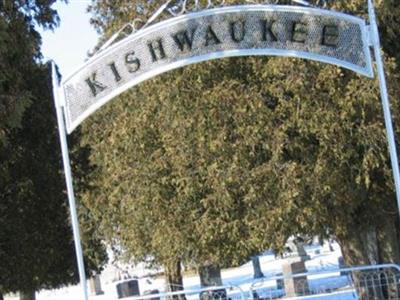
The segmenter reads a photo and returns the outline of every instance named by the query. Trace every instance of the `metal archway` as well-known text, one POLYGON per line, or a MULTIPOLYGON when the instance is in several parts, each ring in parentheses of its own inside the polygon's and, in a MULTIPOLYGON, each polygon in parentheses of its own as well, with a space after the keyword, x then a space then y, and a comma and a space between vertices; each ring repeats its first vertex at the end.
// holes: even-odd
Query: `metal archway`
POLYGON ((71 133, 80 123, 103 105, 123 92, 145 80, 167 71, 202 61, 234 56, 267 55, 297 57, 333 64, 346 68, 365 76, 374 77, 370 47, 373 47, 388 140, 390 154, 396 190, 397 202, 400 210, 400 175, 388 95, 381 53, 378 29, 372 0, 368 0, 369 24, 357 17, 327 10, 308 7, 271 5, 248 5, 214 8, 174 17, 141 30, 105 49, 60 83, 58 83, 54 61, 52 66, 53 72, 53 88, 66 181, 80 280, 83 291, 83 299, 88 300, 86 281, 72 178, 67 141, 67 134, 71 133))

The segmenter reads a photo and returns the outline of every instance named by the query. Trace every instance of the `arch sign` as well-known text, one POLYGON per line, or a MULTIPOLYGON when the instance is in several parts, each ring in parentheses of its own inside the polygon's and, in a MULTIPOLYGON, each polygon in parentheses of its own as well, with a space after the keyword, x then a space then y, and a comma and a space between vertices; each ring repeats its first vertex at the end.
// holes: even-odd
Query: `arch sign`
POLYGON ((92 59, 77 72, 63 82, 62 88, 65 99, 65 112, 67 131, 70 132, 94 111, 123 91, 145 80, 163 72, 197 62, 231 56, 258 55, 272 55, 298 57, 315 60, 338 65, 370 77, 373 77, 367 26, 364 20, 352 16, 320 9, 302 7, 284 6, 246 5, 215 8, 172 18, 144 29, 115 44, 92 59))
POLYGON ((398 201, 400 180, 386 85, 380 49, 379 37, 372 0, 368 0, 369 12, 369 24, 361 18, 337 12, 311 7, 281 5, 253 5, 229 6, 207 9, 174 17, 142 29, 101 51, 73 74, 59 84, 53 77, 55 103, 57 112, 67 185, 71 211, 78 262, 85 300, 87 296, 83 263, 67 145, 66 134, 71 132, 83 121, 103 105, 128 89, 146 80, 164 72, 191 64, 224 57, 262 55, 295 57, 313 60, 336 65, 353 71, 368 77, 374 77, 370 48, 374 48, 377 73, 379 77, 382 101, 398 201))

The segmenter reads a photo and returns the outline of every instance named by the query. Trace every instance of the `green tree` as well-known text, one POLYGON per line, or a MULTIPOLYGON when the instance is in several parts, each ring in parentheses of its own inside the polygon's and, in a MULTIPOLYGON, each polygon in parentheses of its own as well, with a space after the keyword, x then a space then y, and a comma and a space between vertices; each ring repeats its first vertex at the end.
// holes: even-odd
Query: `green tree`
MULTIPOLYGON (((0 7, 0 166, 0 262, 0 294, 20 291, 22 299, 34 299, 35 291, 45 288, 54 288, 78 281, 72 233, 69 222, 67 201, 61 163, 61 157, 53 102, 51 81, 49 69, 40 62, 40 36, 35 29, 35 24, 51 29, 58 24, 57 14, 51 7, 55 0, 47 1, 2 1, 0 7)), ((93 269, 93 265, 88 266, 93 269)))
POLYGON ((10 132, 9 140, 10 150, 6 163, 10 166, 9 174, 10 179, 5 181, 1 193, 1 260, 1 292, 14 292, 19 291, 27 297, 33 297, 34 291, 44 288, 56 287, 67 283, 76 281, 75 258, 73 242, 68 217, 68 210, 60 162, 60 152, 56 150, 57 142, 57 129, 52 107, 51 84, 47 68, 37 68, 36 74, 31 74, 30 81, 37 83, 30 88, 32 105, 26 110, 22 118, 21 127, 10 132))
MULTIPOLYGON (((150 256, 163 265, 178 260, 196 265, 227 265, 238 264, 260 250, 270 247, 279 251, 289 236, 295 234, 335 234, 342 247, 347 264, 360 264, 399 261, 398 228, 398 217, 377 82, 336 67, 296 59, 278 58, 233 58, 195 65, 160 76, 124 94, 85 123, 83 131, 85 143, 92 148, 91 160, 96 169, 91 179, 92 189, 83 199, 108 239, 115 242, 130 257, 140 260, 150 256)), ((400 33, 397 25, 398 5, 390 1, 379 1, 378 14, 381 28, 395 121, 398 124, 398 58, 395 43, 390 43, 400 33)), ((123 1, 117 4, 94 1, 91 9, 94 14, 94 23, 106 37, 136 17, 143 11, 146 18, 154 8, 143 1, 139 10, 123 1)), ((362 16, 366 16, 366 1, 336 1, 326 6, 362 16)))
MULTIPOLYGON (((24 75, 32 73, 36 67, 36 62, 40 57, 40 36, 34 29, 34 22, 46 28, 53 28, 57 25, 58 19, 56 12, 50 7, 55 0, 41 1, 38 5, 37 1, 2 1, 0 7, 1 16, 0 21, 0 113, 0 150, 5 148, 10 130, 14 128, 20 127, 21 119, 25 110, 31 103, 30 83, 24 75)), ((0 175, 5 176, 6 169, 0 175)))
MULTIPOLYGON (((262 157, 248 153, 257 139, 247 128, 253 125, 261 132, 267 121, 268 113, 260 114, 259 109, 266 108, 260 99, 249 106, 248 114, 243 108, 255 94, 242 97, 240 92, 245 86, 231 78, 222 83, 230 86, 230 90, 221 90, 220 86, 210 87, 208 77, 214 77, 222 68, 233 77, 243 78, 244 69, 235 73, 233 61, 227 60, 224 65, 207 64, 207 68, 195 69, 205 76, 200 83, 192 67, 167 76, 175 88, 152 93, 154 86, 161 86, 166 77, 144 84, 138 93, 131 91, 124 101, 105 109, 84 130, 85 142, 93 147, 92 160, 98 169, 93 175, 93 188, 84 198, 93 215, 97 216, 109 241, 113 239, 135 259, 143 260, 150 255, 171 273, 177 259, 189 264, 217 264, 223 266, 242 263, 255 251, 261 251, 261 245, 252 244, 250 236, 244 225, 246 206, 241 196, 245 194, 244 185, 251 170, 262 157), (105 117, 114 120, 111 127, 103 127, 100 120, 105 117), (132 103, 130 99, 146 96, 147 101, 132 103), (239 134, 234 132, 239 130, 246 131, 239 134), (115 151, 116 147, 125 151, 115 151), (238 124, 231 122, 238 119, 238 124)), ((269 133, 259 133, 265 138, 269 133)))

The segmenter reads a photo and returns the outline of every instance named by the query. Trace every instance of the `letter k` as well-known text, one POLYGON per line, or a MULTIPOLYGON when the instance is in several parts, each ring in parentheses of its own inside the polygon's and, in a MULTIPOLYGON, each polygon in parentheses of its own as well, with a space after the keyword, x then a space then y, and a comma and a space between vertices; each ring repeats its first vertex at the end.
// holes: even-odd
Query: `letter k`
POLYGON ((94 97, 98 96, 97 95, 108 87, 96 80, 96 72, 93 72, 90 78, 89 76, 85 81, 89 87, 94 97))

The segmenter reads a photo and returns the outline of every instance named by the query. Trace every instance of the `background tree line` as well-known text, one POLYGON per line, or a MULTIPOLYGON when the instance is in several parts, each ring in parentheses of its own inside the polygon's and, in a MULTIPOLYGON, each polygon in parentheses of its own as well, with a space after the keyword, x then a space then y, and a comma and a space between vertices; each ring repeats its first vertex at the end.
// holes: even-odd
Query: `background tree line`
MULTIPOLYGON (((57 13, 52 7, 55 0, 9 0, 0 2, 0 299, 8 292, 19 292, 22 299, 35 299, 35 290, 61 287, 78 281, 75 252, 69 218, 69 212, 61 161, 61 156, 52 93, 50 67, 41 61, 42 57, 40 50, 41 39, 35 25, 52 31, 60 22, 57 13)), ((105 249, 100 241, 95 239, 87 225, 83 234, 87 238, 86 263, 89 274, 100 269, 105 259, 105 249)), ((85 160, 85 153, 80 150, 74 154, 75 160, 81 163, 75 167, 77 174, 85 160)), ((71 140, 73 146, 77 144, 78 135, 71 140)))

